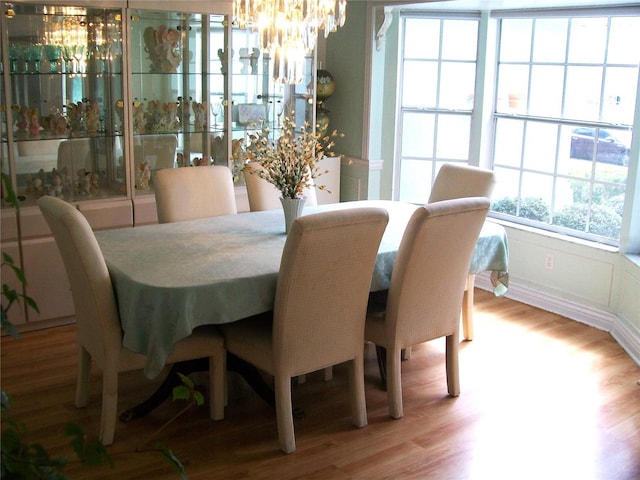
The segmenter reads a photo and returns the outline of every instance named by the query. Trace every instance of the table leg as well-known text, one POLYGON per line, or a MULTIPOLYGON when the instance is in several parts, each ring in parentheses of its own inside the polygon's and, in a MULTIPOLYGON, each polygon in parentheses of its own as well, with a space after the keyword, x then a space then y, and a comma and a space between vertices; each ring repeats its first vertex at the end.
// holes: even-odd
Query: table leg
MULTIPOLYGON (((178 362, 173 364, 166 378, 153 394, 141 403, 123 412, 118 418, 123 422, 129 422, 142 417, 146 415, 156 408, 167 399, 171 397, 173 388, 181 384, 181 380, 178 374, 187 375, 197 372, 208 370, 208 358, 178 362)), ((273 388, 266 383, 257 368, 234 355, 227 353, 227 370, 240 374, 248 384, 268 405, 275 407, 275 398, 273 388)), ((304 413, 301 409, 293 406, 293 418, 304 418, 304 413)))
POLYGON ((462 316, 463 338, 466 340, 473 340, 473 315, 474 295, 475 275, 471 274, 467 278, 465 291, 463 296, 462 309, 462 316))

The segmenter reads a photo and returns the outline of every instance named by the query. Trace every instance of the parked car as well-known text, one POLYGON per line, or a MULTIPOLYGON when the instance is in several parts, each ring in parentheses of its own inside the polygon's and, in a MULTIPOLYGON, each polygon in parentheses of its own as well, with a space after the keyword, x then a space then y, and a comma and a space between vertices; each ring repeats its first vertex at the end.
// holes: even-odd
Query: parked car
POLYGON ((608 130, 601 128, 580 127, 572 130, 570 154, 572 158, 592 160, 594 152, 597 148, 596 161, 600 162, 626 166, 629 160, 629 146, 620 141, 608 130), (597 147, 594 147, 594 141, 597 132, 597 147))

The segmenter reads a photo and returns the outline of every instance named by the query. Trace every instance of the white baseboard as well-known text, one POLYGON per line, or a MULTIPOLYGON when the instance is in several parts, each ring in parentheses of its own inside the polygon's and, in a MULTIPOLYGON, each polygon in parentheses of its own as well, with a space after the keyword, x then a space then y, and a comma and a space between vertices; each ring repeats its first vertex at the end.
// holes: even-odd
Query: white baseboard
MULTIPOLYGON (((640 332, 635 331, 616 315, 558 297, 510 282, 508 291, 505 297, 532 306, 561 315, 575 321, 609 332, 613 337, 638 365, 640 365, 640 332)), ((478 274, 476 278, 475 287, 489 291, 493 290, 488 274, 478 274)))

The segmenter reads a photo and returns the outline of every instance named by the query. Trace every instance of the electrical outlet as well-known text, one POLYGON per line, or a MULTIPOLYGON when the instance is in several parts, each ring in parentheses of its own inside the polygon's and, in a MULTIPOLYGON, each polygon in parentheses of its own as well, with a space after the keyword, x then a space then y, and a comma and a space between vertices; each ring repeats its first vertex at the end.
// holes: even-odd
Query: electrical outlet
POLYGON ((549 253, 547 253, 545 257, 545 268, 549 270, 553 270, 554 266, 554 255, 549 253))

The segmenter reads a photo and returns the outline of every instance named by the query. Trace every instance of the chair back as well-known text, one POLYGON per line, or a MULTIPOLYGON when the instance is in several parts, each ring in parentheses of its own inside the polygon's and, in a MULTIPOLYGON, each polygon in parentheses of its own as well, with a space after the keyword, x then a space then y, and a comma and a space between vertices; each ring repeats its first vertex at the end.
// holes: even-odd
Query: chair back
POLYGON ((495 175, 493 171, 472 166, 459 164, 445 163, 441 167, 437 175, 431 190, 428 202, 429 203, 456 198, 473 197, 485 197, 490 199, 495 183, 495 175))
POLYGON ((375 261, 382 236, 388 222, 388 214, 384 209, 372 208, 362 208, 320 213, 301 217, 294 221, 288 234, 282 256, 274 306, 273 345, 275 371, 284 375, 295 376, 353 359, 362 354, 364 342, 364 326, 368 296, 375 261))
MULTIPOLYGON (((255 211, 270 210, 282 208, 280 201, 281 193, 275 186, 259 176, 256 172, 264 169, 258 162, 250 162, 245 166, 244 171, 245 181, 249 203, 250 211, 255 211)), ((314 187, 304 189, 303 194, 305 198, 305 206, 315 206, 318 204, 315 186, 314 187)))
POLYGON ((95 358, 104 366, 105 357, 111 353, 119 355, 122 343, 122 334, 117 306, 109 272, 101 250, 87 219, 72 205, 58 198, 50 196, 43 196, 38 201, 38 205, 52 232, 62 258, 68 278, 70 282, 76 317, 78 342, 95 358))
POLYGON ((385 316, 385 327, 389 345, 397 345, 402 348, 443 336, 451 335, 459 328, 461 304, 470 262, 483 224, 489 209, 489 199, 482 197, 469 197, 449 200, 428 204, 415 211, 407 226, 399 248, 392 273, 385 316))
POLYGON ((149 167, 151 171, 168 168, 173 168, 176 160, 176 152, 178 140, 176 134, 156 134, 148 135, 134 136, 134 153, 135 167, 146 161, 149 162, 149 167))
POLYGON ((238 213, 231 169, 225 166, 198 166, 156 170, 153 181, 155 192, 156 205, 159 223, 166 223, 238 213))
POLYGON ((68 175, 75 179, 79 171, 83 169, 87 172, 93 171, 91 156, 91 138, 75 138, 62 141, 59 143, 57 153, 57 167, 58 171, 62 172, 66 169, 68 175))

